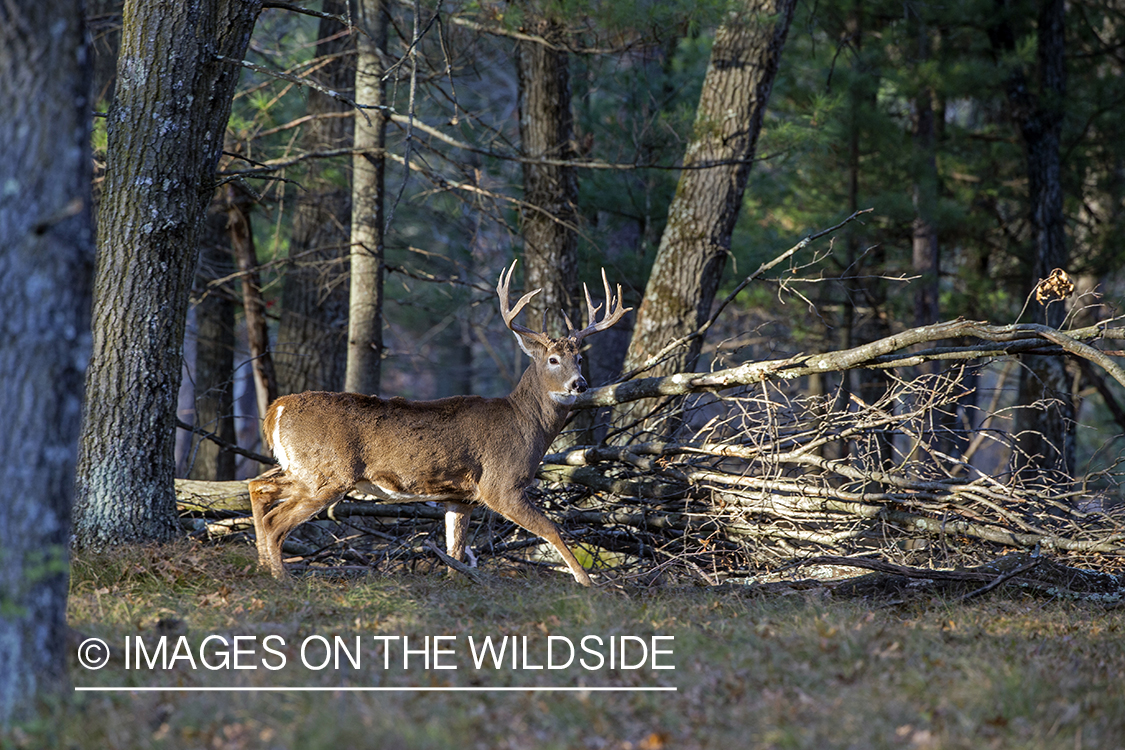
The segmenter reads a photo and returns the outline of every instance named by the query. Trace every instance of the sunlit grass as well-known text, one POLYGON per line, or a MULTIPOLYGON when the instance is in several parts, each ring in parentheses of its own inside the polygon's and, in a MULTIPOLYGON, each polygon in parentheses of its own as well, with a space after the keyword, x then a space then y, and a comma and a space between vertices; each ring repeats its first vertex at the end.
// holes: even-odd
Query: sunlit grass
POLYGON ((282 670, 125 670, 120 654, 101 671, 71 668, 76 685, 408 686, 667 685, 679 688, 672 693, 77 693, 44 711, 42 720, 8 730, 4 747, 219 748, 419 747, 424 748, 786 748, 1114 748, 1125 738, 1125 649, 1121 649, 1122 610, 1031 598, 981 598, 962 605, 938 599, 894 607, 806 594, 759 596, 741 588, 669 587, 583 590, 559 573, 493 578, 481 586, 442 574, 351 577, 304 576, 280 584, 257 570, 251 547, 183 545, 80 556, 74 563, 69 621, 77 632, 119 645, 126 636, 184 635, 195 648, 208 634, 284 637, 291 665, 282 670), (548 635, 584 636, 674 636, 674 670, 475 670, 464 653, 466 636, 527 636, 535 662, 548 635), (409 670, 385 669, 373 636, 406 635, 416 644, 427 635, 458 636, 458 670, 424 670, 416 656, 409 670), (307 670, 297 664, 296 644, 311 634, 363 641, 362 668, 307 670))

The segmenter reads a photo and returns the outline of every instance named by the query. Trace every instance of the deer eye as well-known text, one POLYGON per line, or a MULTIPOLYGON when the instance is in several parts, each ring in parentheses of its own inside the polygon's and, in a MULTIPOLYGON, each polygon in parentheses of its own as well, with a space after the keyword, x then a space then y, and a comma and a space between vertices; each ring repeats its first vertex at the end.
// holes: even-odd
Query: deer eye
POLYGON ((559 360, 557 356, 553 356, 549 357, 548 361, 550 365, 557 365, 559 364, 559 360))
POLYGON ((583 357, 580 355, 576 355, 576 363, 581 364, 582 360, 583 362, 583 357))

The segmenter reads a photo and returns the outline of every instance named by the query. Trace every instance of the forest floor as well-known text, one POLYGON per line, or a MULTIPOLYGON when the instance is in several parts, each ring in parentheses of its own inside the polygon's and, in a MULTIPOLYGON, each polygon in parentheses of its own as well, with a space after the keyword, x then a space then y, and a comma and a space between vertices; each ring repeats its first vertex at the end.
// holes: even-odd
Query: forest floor
POLYGON ((101 654, 86 639, 101 638, 113 653, 106 666, 90 670, 75 658, 70 671, 75 688, 126 688, 106 691, 77 690, 32 721, 0 732, 0 747, 39 748, 609 748, 1119 748, 1125 746, 1125 607, 1036 596, 1002 587, 961 602, 949 595, 899 599, 842 598, 826 589, 660 586, 579 588, 564 574, 522 570, 477 584, 444 574, 304 575, 279 583, 258 571, 251 545, 186 543, 78 556, 73 562, 69 615, 74 653, 93 661, 101 654), (489 636, 496 656, 504 636, 510 637, 498 664, 481 644, 489 636))

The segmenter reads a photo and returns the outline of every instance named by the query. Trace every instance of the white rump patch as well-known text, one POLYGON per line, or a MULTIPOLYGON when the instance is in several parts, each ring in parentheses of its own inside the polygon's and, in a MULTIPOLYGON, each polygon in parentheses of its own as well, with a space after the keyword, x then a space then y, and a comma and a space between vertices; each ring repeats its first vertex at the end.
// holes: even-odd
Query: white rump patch
POLYGON ((290 459, 281 439, 281 431, 280 426, 282 415, 284 410, 284 406, 278 406, 272 437, 273 449, 274 455, 283 471, 288 470, 290 463, 290 459))

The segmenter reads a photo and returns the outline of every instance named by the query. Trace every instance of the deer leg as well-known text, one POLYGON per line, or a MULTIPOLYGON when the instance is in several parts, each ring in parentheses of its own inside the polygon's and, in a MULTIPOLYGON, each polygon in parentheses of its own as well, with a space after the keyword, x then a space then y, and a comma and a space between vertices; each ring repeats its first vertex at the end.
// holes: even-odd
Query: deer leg
POLYGON ((562 557, 576 581, 583 586, 592 586, 592 580, 563 540, 557 526, 547 517, 539 511, 524 497, 520 497, 516 502, 504 503, 502 507, 493 507, 502 515, 531 533, 549 542, 562 557))
POLYGON ((268 540, 264 519, 267 513, 283 499, 286 489, 290 483, 279 468, 275 468, 248 483, 251 501, 256 542, 260 566, 268 568, 270 559, 268 540))
POLYGON ((276 505, 263 514, 259 530, 256 518, 256 524, 259 534, 259 551, 266 556, 265 564, 275 578, 281 579, 287 577, 282 560, 282 547, 285 539, 293 529, 313 517, 342 494, 343 490, 334 487, 321 489, 315 492, 301 492, 302 486, 289 493, 291 498, 276 505))
POLYGON ((455 560, 462 561, 466 550, 467 533, 471 516, 472 505, 451 501, 447 501, 445 505, 446 544, 447 554, 455 560))

